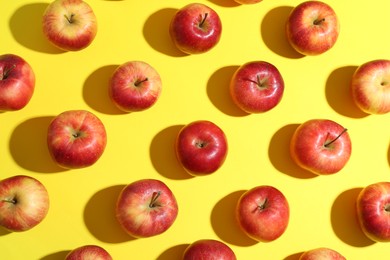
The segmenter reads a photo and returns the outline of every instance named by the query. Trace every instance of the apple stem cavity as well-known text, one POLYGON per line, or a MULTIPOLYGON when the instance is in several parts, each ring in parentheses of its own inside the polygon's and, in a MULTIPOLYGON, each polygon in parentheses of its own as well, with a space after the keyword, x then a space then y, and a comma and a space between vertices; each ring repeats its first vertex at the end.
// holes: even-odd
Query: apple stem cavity
POLYGON ((149 207, 152 208, 158 207, 161 206, 161 205, 157 203, 157 200, 161 194, 161 192, 159 191, 157 192, 153 192, 151 200, 149 204, 149 207))
POLYGON ((208 13, 205 13, 203 19, 201 16, 202 19, 199 25, 199 27, 203 27, 204 24, 208 16, 208 13))
MULTIPOLYGON (((343 135, 347 130, 346 127, 337 137, 332 140, 329 141, 324 144, 324 147, 328 148, 328 147, 343 135)), ((328 134, 329 136, 329 133, 328 134)))
POLYGON ((70 16, 64 15, 64 16, 68 22, 68 23, 72 24, 74 21, 73 17, 76 15, 72 13, 70 16))
POLYGON ((312 23, 315 25, 319 25, 325 21, 325 18, 321 18, 323 19, 317 19, 312 23))
POLYGON ((248 81, 250 81, 257 85, 259 88, 263 88, 266 87, 266 79, 261 79, 259 74, 258 76, 257 74, 256 79, 257 80, 248 79, 248 81))
POLYGON ((136 86, 137 87, 144 82, 148 81, 148 78, 144 78, 146 79, 138 80, 133 84, 136 86))
POLYGON ((262 203, 258 205, 254 211, 260 210, 261 211, 265 209, 268 205, 268 199, 266 198, 262 203))
POLYGON ((386 213, 390 214, 390 204, 386 204, 384 208, 384 209, 386 212, 386 213))
POLYGON ((7 79, 11 71, 16 68, 16 65, 14 64, 10 67, 5 69, 1 78, 0 79, 1 80, 7 79))

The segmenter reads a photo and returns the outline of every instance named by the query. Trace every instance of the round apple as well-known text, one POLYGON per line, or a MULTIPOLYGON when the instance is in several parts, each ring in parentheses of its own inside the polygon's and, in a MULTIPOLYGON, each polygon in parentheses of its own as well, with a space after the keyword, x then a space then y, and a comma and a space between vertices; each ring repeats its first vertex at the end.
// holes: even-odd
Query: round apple
POLYGON ((253 188, 245 192, 238 201, 236 208, 236 216, 240 229, 249 237, 257 241, 264 242, 270 242, 275 240, 283 234, 287 228, 289 221, 289 205, 287 200, 283 193, 274 187, 266 185, 262 185, 253 188))
POLYGON ((300 167, 318 175, 327 175, 339 172, 347 163, 351 155, 351 141, 346 129, 339 124, 331 120, 321 119, 313 119, 301 124, 295 131, 291 140, 290 147, 290 153, 292 158, 300 167))
POLYGON ((299 260, 345 260, 346 258, 338 252, 332 249, 323 247, 321 248, 312 249, 310 250, 305 252, 300 256, 299 260))
POLYGON ((228 146, 226 137, 222 129, 212 122, 204 120, 199 120, 188 124, 181 129, 176 139, 175 146, 176 155, 180 163, 187 172, 192 175, 195 176, 207 175, 216 172, 222 165, 227 157, 228 146))
POLYGON ((53 119, 48 128, 47 142, 50 154, 56 163, 63 168, 72 169, 87 167, 93 165, 102 155, 105 149, 107 141, 106 131, 104 126, 100 119, 90 112, 83 110, 70 110, 60 114, 53 119))
POLYGON ((52 44, 63 50, 70 51, 77 51, 85 48, 91 44, 97 33, 97 19, 91 7, 87 3, 82 0, 55 0, 49 4, 44 13, 42 22, 43 28, 43 33, 52 44))
POLYGON ((12 111, 19 110, 25 107, 29 102, 33 95, 35 86, 35 75, 32 68, 24 59, 19 56, 12 54, 5 54, 0 56, 0 111, 12 111))
POLYGON ((307 1, 301 3, 292 10, 286 23, 286 35, 289 42, 296 51, 304 55, 319 55, 331 49, 336 44, 340 29, 338 18, 334 10, 326 3, 319 1, 307 1))
POLYGON ((44 185, 39 181, 33 177, 22 175, 18 175, 7 178, 0 181, 0 226, 1 226, 10 231, 18 232, 29 230, 43 221, 47 214, 49 209, 49 195, 44 185))
POLYGON ((363 111, 369 114, 385 114, 390 112, 390 60, 373 60, 365 63, 358 67, 352 76, 351 85, 352 97, 357 106, 363 111))
POLYGON ((178 205, 174 195, 167 185, 161 181, 153 179, 142 179, 127 185, 121 192, 117 201, 116 210, 116 217, 122 228, 130 235, 136 238, 142 238, 154 236, 161 234, 170 228, 176 219, 178 212, 178 205))
POLYGON ((216 46, 220 39, 222 31, 222 24, 218 14, 211 8, 203 4, 197 3, 191 3, 178 10, 172 19, 170 24, 169 31, 171 38, 178 49, 187 54, 195 54, 204 53, 216 46))
POLYGON ((357 210, 358 220, 362 230, 365 235, 370 239, 377 242, 390 242, 390 182, 379 182, 366 186, 359 194, 357 200, 357 210))
POLYGON ((202 239, 197 241, 196 241, 189 245, 185 250, 183 256, 182 260, 197 260, 201 259, 216 260, 236 260, 235 254, 229 246, 224 243, 217 240, 209 239, 202 239))
POLYGON ((141 61, 131 61, 123 64, 118 67, 113 74, 109 83, 109 96, 113 103, 120 109, 126 112, 137 111, 141 111, 149 108, 156 103, 161 93, 162 86, 162 82, 159 74, 153 67, 146 63, 141 61))
POLYGON ((278 69, 273 65, 264 61, 254 61, 246 63, 239 67, 233 75, 230 84, 230 94, 234 102, 239 108, 248 113, 259 113, 268 111, 275 107, 281 101, 284 90, 284 81, 278 69))
POLYGON ((95 260, 112 260, 112 258, 110 254, 103 248, 99 246, 95 245, 86 245, 76 248, 71 251, 66 255, 65 260, 90 260, 88 259, 95 260))

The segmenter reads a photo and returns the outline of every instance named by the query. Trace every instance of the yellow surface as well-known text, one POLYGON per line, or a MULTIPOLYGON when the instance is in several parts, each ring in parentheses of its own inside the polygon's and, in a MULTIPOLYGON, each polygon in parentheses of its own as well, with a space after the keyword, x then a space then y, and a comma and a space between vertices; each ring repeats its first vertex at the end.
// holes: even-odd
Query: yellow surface
POLYGON ((0 53, 13 53, 24 57, 32 66, 36 74, 36 90, 30 103, 22 111, 1 113, 0 176, 5 178, 17 174, 25 174, 35 177, 45 184, 50 194, 51 206, 46 219, 32 230, 22 233, 0 232, 0 259, 62 259, 69 250, 85 244, 97 244, 107 249, 115 259, 179 259, 186 245, 196 240, 206 238, 218 239, 230 245, 239 259, 298 259, 300 252, 318 247, 329 247, 339 251, 349 259, 388 259, 389 244, 371 242, 363 236, 355 220, 354 201, 361 188, 375 182, 389 180, 390 149, 389 144, 390 115, 368 116, 362 114, 352 102, 348 90, 348 83, 356 66, 376 58, 390 58, 390 20, 388 16, 390 0, 352 1, 327 0, 339 16, 341 27, 339 39, 332 50, 317 57, 300 57, 288 46, 284 34, 284 23, 292 7, 302 2, 295 0, 265 1, 251 6, 239 6, 231 0, 198 0, 217 10, 223 23, 223 32, 219 45, 207 53, 194 56, 183 56, 171 43, 168 33, 169 22, 175 11, 191 1, 107 1, 99 0, 89 1, 97 16, 99 25, 97 37, 90 47, 79 52, 60 52, 45 40, 41 31, 41 15, 50 1, 5 1, 0 7, 0 53), (122 231, 115 220, 113 210, 120 190, 124 185, 142 178, 156 178, 164 181, 175 193, 179 206, 179 215, 173 226, 165 234, 145 239, 132 239, 122 231), (101 159, 93 166, 85 169, 66 171, 57 168, 49 156, 46 144, 46 129, 53 116, 70 109, 86 109, 96 114, 105 124, 108 135, 107 147, 101 159), (289 157, 288 148, 291 135, 298 124, 313 118, 333 119, 349 129, 353 147, 352 155, 346 167, 336 175, 316 177, 297 168, 289 157), (244 190, 263 184, 273 185, 284 193, 290 204, 291 216, 288 228, 282 237, 272 243, 255 243, 238 230, 233 218, 235 203, 244 190), (199 118, 213 121, 225 131, 230 146, 227 160, 220 170, 211 176, 191 178, 179 166, 172 147, 175 137, 181 126, 199 118), (251 60, 266 60, 278 67, 285 80, 285 92, 281 103, 273 110, 263 114, 245 116, 232 103, 228 94, 228 82, 236 67, 251 60), (157 104, 148 111, 126 114, 119 112, 107 98, 107 81, 115 67, 129 60, 142 60, 149 63, 159 71, 163 81, 163 92, 157 104))

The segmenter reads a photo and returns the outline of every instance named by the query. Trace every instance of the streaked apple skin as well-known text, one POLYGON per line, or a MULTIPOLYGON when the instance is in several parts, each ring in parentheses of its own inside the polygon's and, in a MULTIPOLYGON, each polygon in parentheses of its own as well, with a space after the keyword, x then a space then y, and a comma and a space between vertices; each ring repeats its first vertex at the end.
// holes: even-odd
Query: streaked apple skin
POLYGON ((247 236, 257 241, 264 242, 270 242, 276 240, 284 233, 288 226, 290 213, 288 201, 287 200, 283 193, 276 188, 268 185, 261 185, 253 188, 245 192, 240 198, 236 207, 236 218, 241 229, 247 236))
POLYGON ((42 22, 44 34, 51 43, 62 50, 71 51, 79 51, 89 46, 93 41, 97 33, 97 19, 91 7, 83 0, 55 0, 49 4, 44 13, 42 22))
POLYGON ((217 240, 211 239, 202 239, 194 242, 187 247, 184 252, 182 260, 197 260, 201 259, 214 260, 235 260, 237 259, 234 252, 229 246, 224 243, 217 240))
POLYGON ((178 49, 187 54, 197 54, 204 53, 215 47, 221 38, 222 30, 222 24, 218 14, 210 7, 199 3, 191 3, 178 10, 172 19, 170 24, 169 31, 171 38, 178 49))
POLYGON ((69 110, 57 115, 51 122, 48 128, 47 143, 50 153, 54 161, 61 167, 68 169, 74 169, 87 167, 93 165, 102 155, 105 149, 107 142, 107 136, 105 128, 101 120, 89 111, 83 110, 69 110))
POLYGON ((373 60, 360 65, 353 74, 351 82, 351 90, 353 99, 356 105, 364 112, 370 114, 385 114, 390 112, 390 60, 381 59, 379 60, 373 60))
POLYGON ((264 61, 253 61, 244 64, 239 67, 233 75, 230 84, 230 94, 234 103, 242 110, 248 113, 260 113, 268 111, 272 109, 279 104, 283 96, 284 90, 284 81, 282 76, 279 71, 274 65, 264 61))
POLYGON ((0 226, 1 226, 10 231, 17 232, 26 231, 31 229, 41 223, 48 213, 50 204, 48 191, 42 183, 36 179, 32 177, 24 175, 17 175, 1 180, 0 183, 0 226))
POLYGON ((338 38, 340 30, 340 26, 339 21, 335 12, 328 4, 318 1, 306 1, 296 6, 290 14, 286 24, 286 36, 292 47, 298 52, 304 55, 319 55, 329 50, 334 46, 338 38))
POLYGON ((103 248, 99 246, 95 245, 85 245, 80 247, 76 248, 71 251, 66 255, 65 260, 111 260, 113 259, 109 253, 103 248))
POLYGON ((318 175, 329 175, 339 172, 346 164, 348 162, 351 155, 352 147, 349 135, 345 128, 339 124, 331 120, 323 119, 313 119, 305 122, 298 126, 294 133, 290 143, 290 154, 292 158, 300 167, 318 175))
POLYGON ((152 66, 145 62, 141 61, 129 61, 119 66, 114 72, 109 83, 109 96, 113 103, 121 110, 127 112, 142 111, 149 108, 155 104, 160 96, 162 89, 162 81, 160 76, 156 70, 152 66))
POLYGON ((318 248, 312 249, 303 253, 300 257, 299 260, 346 260, 346 258, 338 252, 332 249, 328 248, 320 247, 322 248, 318 248))
POLYGON ((17 55, 13 54, 5 54, 0 56, 0 111, 12 111, 19 110, 23 108, 28 104, 32 97, 34 92, 35 86, 35 76, 34 72, 32 68, 24 59, 17 55))
POLYGON ((163 233, 169 229, 172 226, 176 219, 178 214, 178 205, 175 196, 166 184, 161 181, 153 179, 142 179, 127 185, 121 192, 118 198, 116 208, 116 218, 123 229, 130 235, 136 238, 144 238, 158 235, 163 233))
POLYGON ((181 129, 176 139, 175 146, 176 157, 185 170, 190 174, 194 176, 202 176, 211 174, 217 171, 223 164, 227 156, 228 150, 228 144, 227 139, 222 129, 212 122, 205 120, 197 120, 199 121, 194 121, 188 124, 181 129))
POLYGON ((364 234, 370 239, 377 242, 390 242, 390 182, 379 182, 366 186, 359 194, 357 200, 357 210, 358 220, 361 228, 364 234))

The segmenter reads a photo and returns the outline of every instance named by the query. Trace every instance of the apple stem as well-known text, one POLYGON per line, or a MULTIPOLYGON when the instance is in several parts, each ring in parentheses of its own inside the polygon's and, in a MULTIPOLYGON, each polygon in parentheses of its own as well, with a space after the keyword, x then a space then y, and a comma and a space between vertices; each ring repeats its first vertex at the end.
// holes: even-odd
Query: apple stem
POLYGON ((18 201, 14 198, 12 199, 4 199, 1 201, 11 203, 13 204, 16 204, 17 202, 18 201))
POLYGON ((325 18, 321 18, 323 19, 317 19, 312 23, 315 25, 319 25, 325 21, 325 18))
POLYGON ((16 65, 14 63, 11 67, 7 68, 4 70, 2 78, 0 80, 6 79, 10 73, 15 67, 16 69, 16 65))
POLYGON ((207 14, 206 12, 200 24, 198 25, 201 27, 202 27, 206 20, 208 16, 208 12, 207 14))
POLYGON ((74 14, 71 14, 69 18, 67 15, 64 15, 64 16, 71 25, 74 21, 73 20, 74 14))
POLYGON ((148 81, 148 78, 146 78, 142 80, 138 80, 133 84, 137 87, 142 83, 148 81))
POLYGON ((257 209, 260 210, 264 210, 266 207, 268 203, 268 200, 267 197, 261 205, 258 205, 257 209))
POLYGON ((157 206, 157 207, 160 206, 160 205, 156 203, 157 200, 161 194, 161 192, 159 191, 157 192, 153 192, 151 202, 150 200, 149 207, 152 208, 153 208, 157 206))
MULTIPOLYGON (((327 147, 333 143, 344 134, 347 130, 345 127, 344 129, 337 137, 330 141, 324 144, 325 147, 327 147)), ((329 136, 329 133, 328 134, 329 136)))
POLYGON ((260 75, 258 75, 257 74, 256 79, 257 80, 247 79, 257 85, 261 88, 265 86, 264 85, 265 80, 261 80, 260 77, 260 75))

